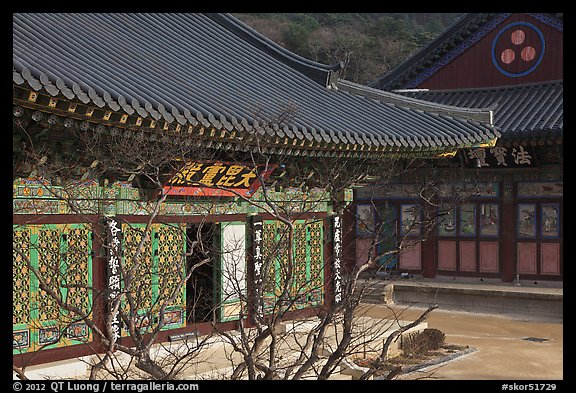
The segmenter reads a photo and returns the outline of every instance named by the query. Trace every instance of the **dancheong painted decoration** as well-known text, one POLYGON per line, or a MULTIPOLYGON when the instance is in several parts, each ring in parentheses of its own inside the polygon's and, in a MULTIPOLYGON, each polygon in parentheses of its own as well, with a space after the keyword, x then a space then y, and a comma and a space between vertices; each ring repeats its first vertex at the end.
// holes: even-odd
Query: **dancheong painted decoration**
POLYGON ((563 108, 562 16, 554 14, 468 14, 412 57, 368 86, 346 80, 342 63, 327 65, 303 59, 253 31, 229 14, 14 13, 13 22, 13 364, 22 367, 91 356, 112 342, 116 352, 140 346, 149 337, 159 344, 203 336, 207 333, 257 327, 277 315, 311 317, 339 303, 346 305, 347 275, 374 250, 379 254, 371 267, 395 274, 501 279, 510 283, 516 273, 533 280, 563 279, 563 108), (386 187, 376 186, 389 162, 402 164, 402 176, 386 178, 386 187), (437 180, 449 190, 419 193, 421 180, 437 180), (437 229, 423 220, 442 216, 437 229), (90 25, 90 35, 77 33, 90 25))
POLYGON ((493 41, 492 50, 492 59, 497 69, 506 76, 513 77, 519 77, 527 75, 536 69, 540 64, 543 58, 545 51, 545 41, 543 33, 534 24, 526 22, 517 22, 509 24, 501 29, 493 41))

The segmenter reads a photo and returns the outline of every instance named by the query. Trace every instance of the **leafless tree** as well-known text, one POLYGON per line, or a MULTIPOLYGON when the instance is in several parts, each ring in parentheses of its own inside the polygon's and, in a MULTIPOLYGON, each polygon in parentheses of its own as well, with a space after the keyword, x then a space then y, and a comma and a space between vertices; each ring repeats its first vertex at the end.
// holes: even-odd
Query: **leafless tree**
MULTIPOLYGON (((394 314, 386 325, 378 321, 370 323, 357 312, 370 282, 358 280, 366 271, 377 272, 380 255, 370 254, 347 274, 333 268, 335 254, 325 264, 323 250, 317 267, 304 266, 295 242, 310 225, 319 224, 324 230, 318 238, 324 251, 334 247, 331 229, 333 216, 342 217, 348 206, 343 194, 352 187, 371 183, 373 187, 382 187, 411 170, 421 161, 390 157, 377 159, 334 157, 315 159, 270 154, 252 137, 250 149, 239 149, 232 155, 206 145, 203 137, 190 135, 176 136, 131 131, 81 123, 70 128, 75 138, 54 141, 41 138, 42 129, 15 125, 24 141, 14 173, 49 180, 44 188, 75 214, 94 224, 103 255, 125 262, 118 265, 122 282, 119 291, 112 296, 110 289, 70 280, 65 276, 66 266, 56 265, 40 267, 31 263, 28 251, 15 246, 13 254, 38 280, 39 294, 48 298, 62 316, 54 342, 66 336, 68 328, 80 321, 87 325, 95 339, 86 344, 93 347, 96 361, 91 366, 91 378, 145 378, 164 379, 179 378, 193 365, 201 361, 216 333, 224 339, 231 369, 224 377, 234 379, 328 379, 355 356, 368 351, 378 351, 381 362, 387 357, 392 340, 422 321, 433 308, 408 325, 401 325, 394 314), (248 197, 229 187, 213 185, 208 186, 234 194, 230 199, 249 204, 254 211, 275 223, 275 237, 265 243, 259 273, 251 264, 245 272, 244 237, 230 240, 226 247, 211 248, 202 235, 204 220, 210 210, 209 206, 195 232, 182 233, 177 224, 170 224, 186 238, 187 250, 173 261, 173 270, 163 277, 150 269, 149 258, 154 224, 158 222, 167 194, 162 191, 167 182, 192 156, 194 161, 235 160, 251 166, 262 184, 257 196, 248 197), (220 295, 219 301, 211 303, 206 314, 213 327, 209 332, 178 344, 162 343, 159 338, 166 326, 167 309, 191 282, 196 271, 217 258, 224 258, 229 262, 220 270, 221 282, 212 284, 220 295), (139 226, 124 222, 135 240, 122 254, 110 244, 105 232, 107 207, 114 200, 105 196, 84 195, 81 183, 88 179, 100 179, 102 186, 117 180, 131 182, 140 190, 144 200, 136 202, 145 219, 139 226), (230 299, 235 299, 235 330, 223 329, 219 317, 230 299), (151 285, 152 281, 173 280, 168 290, 153 298, 151 285), (317 214, 322 203, 332 206, 332 214, 317 214), (128 341, 115 335, 114 325, 122 326, 128 341), (337 302, 332 296, 336 278, 341 289, 337 302), (89 294, 92 302, 86 305, 72 301, 89 294), (310 189, 323 196, 322 200, 310 200, 310 189), (195 256, 195 265, 186 267, 187 258, 195 256), (277 166, 273 176, 265 177, 272 165, 277 166), (306 278, 302 274, 302 269, 308 269, 306 278), (383 344, 371 346, 372 341, 383 344)), ((429 179, 420 187, 422 199, 431 204, 436 203, 437 186, 429 179)), ((424 215, 422 221, 407 223, 427 227, 438 221, 434 215, 424 215)), ((280 122, 287 120, 297 108, 285 103, 280 122)), ((381 227, 373 229, 373 249, 382 240, 381 227)), ((384 252, 399 253, 406 244, 401 241, 384 252)), ((25 364, 13 367, 20 379, 26 376, 25 364)), ((201 296, 191 296, 188 301, 200 300, 201 296)), ((37 245, 38 254, 48 251, 37 245)), ((375 371, 370 370, 362 378, 370 377, 375 371)), ((59 256, 70 250, 56 250, 59 256)))
MULTIPOLYGON (((41 243, 32 247, 42 260, 51 252, 58 256, 51 263, 40 266, 31 263, 29 251, 15 245, 13 249, 14 258, 22 261, 39 284, 38 296, 46 297, 59 316, 56 324, 58 331, 50 343, 57 342, 66 337, 68 329, 81 320, 91 331, 94 339, 86 343, 93 347, 96 363, 92 365, 90 378, 111 377, 124 380, 134 376, 134 367, 146 376, 158 379, 175 378, 199 353, 209 336, 187 342, 180 342, 178 346, 163 345, 162 351, 152 346, 158 343, 158 336, 165 326, 166 308, 180 296, 186 283, 198 268, 210 261, 210 257, 205 257, 193 266, 186 268, 187 257, 197 253, 205 246, 200 238, 189 238, 187 252, 175 253, 169 276, 161 276, 150 270, 150 247, 152 231, 166 197, 161 191, 167 175, 177 170, 182 164, 181 160, 193 151, 197 159, 207 159, 206 150, 202 149, 190 138, 183 142, 166 139, 155 141, 156 135, 146 135, 128 132, 96 126, 83 125, 74 128, 70 155, 63 151, 53 142, 44 141, 21 126, 20 130, 26 139, 22 163, 33 168, 29 176, 46 179, 44 189, 48 196, 66 204, 70 212, 77 215, 83 222, 94 223, 94 233, 102 247, 102 253, 110 255, 120 262, 118 268, 122 278, 118 296, 111 298, 109 288, 100 288, 67 276, 68 265, 79 261, 69 261, 67 255, 72 253, 70 240, 65 248, 58 244, 41 243), (138 202, 140 208, 146 211, 145 222, 137 227, 127 222, 116 225, 126 224, 135 240, 121 256, 119 249, 112 250, 102 226, 105 221, 107 204, 114 203, 115 198, 104 195, 83 195, 82 191, 89 187, 82 187, 84 179, 104 179, 104 186, 115 179, 136 182, 143 191, 148 190, 144 201, 138 202), (112 316, 117 313, 118 325, 123 327, 130 342, 120 341, 113 331, 112 316), (171 289, 152 298, 151 280, 159 281, 160 286, 171 289), (76 301, 79 297, 92 298, 92 303, 80 307, 76 301), (99 320, 102 315, 108 316, 104 321, 99 320), (161 283, 172 281, 170 286, 161 283)), ((18 368, 18 375, 25 376, 26 364, 18 368)), ((178 225, 174 224, 174 232, 185 237, 178 225)), ((35 224, 34 216, 23 225, 35 224)))

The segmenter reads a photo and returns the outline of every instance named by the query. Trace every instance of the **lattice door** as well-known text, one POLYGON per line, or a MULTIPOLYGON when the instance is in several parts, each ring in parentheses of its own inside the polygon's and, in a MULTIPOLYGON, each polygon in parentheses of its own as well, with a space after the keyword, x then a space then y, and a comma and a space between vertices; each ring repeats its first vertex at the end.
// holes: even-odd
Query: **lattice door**
MULTIPOLYGON (((152 314, 153 294, 152 289, 152 245, 151 238, 152 234, 145 239, 145 234, 146 224, 136 224, 122 223, 122 257, 124 274, 122 278, 122 290, 125 294, 122 300, 122 307, 125 314, 129 315, 131 311, 138 313, 139 318, 136 324, 135 328, 141 331, 146 331, 152 322, 153 315, 152 314), (130 303, 128 296, 131 299, 135 309, 130 311, 130 303)), ((122 330, 122 336, 128 335, 128 327, 124 326, 122 330)))
POLYGON ((303 308, 307 306, 308 301, 307 297, 309 277, 309 232, 305 221, 296 221, 294 225, 293 252, 294 258, 293 269, 294 273, 293 282, 291 293, 292 300, 294 304, 293 308, 303 308))
POLYGON ((262 247, 263 263, 262 267, 263 287, 263 293, 264 313, 270 313, 274 307, 277 289, 279 285, 281 274, 279 267, 278 255, 283 246, 279 241, 279 222, 272 220, 265 220, 263 223, 262 247))
MULTIPOLYGON (((294 234, 292 246, 293 256, 292 278, 289 293, 294 304, 292 308, 302 308, 322 304, 324 290, 323 223, 319 221, 313 221, 297 220, 294 224, 294 234)), ((263 253, 264 265, 268 270, 264 270, 264 295, 265 311, 269 312, 273 306, 276 299, 282 292, 288 270, 288 250, 286 226, 276 221, 266 220, 263 226, 263 253)))
MULTIPOLYGON (((149 238, 143 243, 146 224, 122 224, 123 239, 122 243, 123 267, 125 272, 131 272, 135 265, 138 264, 133 273, 126 277, 132 277, 133 282, 126 288, 127 278, 122 279, 124 290, 128 290, 134 301, 136 311, 139 317, 136 323, 136 328, 144 332, 157 322, 161 306, 165 304, 163 329, 172 329, 185 326, 185 284, 178 287, 185 276, 185 224, 155 224, 151 226, 149 238), (141 254, 136 258, 136 253, 141 247, 141 254)), ((123 311, 129 314, 129 303, 124 296, 123 301, 123 311)), ((129 332, 127 326, 123 326, 122 336, 127 336, 129 332)))
POLYGON ((84 315, 91 316, 92 294, 90 288, 92 284, 91 226, 83 224, 48 224, 17 227, 13 228, 13 352, 18 353, 45 348, 75 344, 92 340, 91 333, 87 325, 80 320, 81 315, 71 313, 59 307, 56 297, 82 311, 84 315), (46 285, 46 289, 40 288, 42 282, 46 285), (38 272, 37 276, 29 266, 38 272))
POLYGON ((153 226, 153 247, 156 265, 156 278, 155 303, 160 307, 164 302, 168 302, 164 315, 165 319, 165 325, 164 329, 170 329, 185 326, 186 290, 185 283, 183 283, 185 276, 185 259, 186 243, 185 238, 186 228, 186 224, 158 224, 153 226), (168 301, 173 297, 173 301, 168 301))
POLYGON ((308 247, 308 303, 313 306, 323 304, 324 284, 324 244, 323 221, 313 221, 306 224, 308 247))
POLYGON ((30 271, 28 267, 28 261, 31 257, 31 230, 28 228, 22 228, 14 227, 13 234, 13 338, 13 352, 16 353, 29 351, 32 346, 32 317, 31 302, 32 286, 30 271))

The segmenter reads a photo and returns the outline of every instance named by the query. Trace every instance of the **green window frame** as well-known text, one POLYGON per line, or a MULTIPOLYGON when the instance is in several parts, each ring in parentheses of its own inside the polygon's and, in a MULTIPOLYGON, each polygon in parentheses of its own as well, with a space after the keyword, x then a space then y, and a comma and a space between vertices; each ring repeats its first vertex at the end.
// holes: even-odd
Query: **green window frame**
MULTIPOLYGON (((152 224, 150 230, 150 236, 148 242, 144 246, 144 259, 140 261, 137 274, 138 280, 133 285, 139 289, 139 293, 134 292, 138 315, 140 320, 136 328, 144 333, 158 322, 159 313, 162 302, 166 300, 170 288, 177 286, 180 280, 184 280, 186 272, 185 256, 186 248, 186 224, 152 224), (181 258, 181 270, 178 271, 176 258, 181 258)), ((146 228, 146 224, 134 223, 122 223, 122 261, 124 269, 129 269, 133 266, 132 257, 136 251, 146 228)), ((186 286, 184 281, 179 290, 179 294, 165 308, 163 330, 175 329, 186 326, 186 286)), ((128 327, 122 326, 122 337, 129 336, 128 327)), ((123 297, 122 307, 127 312, 127 300, 123 297)), ((121 279, 123 291, 125 287, 124 278, 121 279)))
POLYGON ((46 224, 38 225, 13 226, 13 354, 36 351, 42 348, 52 348, 78 344, 92 341, 92 332, 79 316, 61 308, 55 300, 40 288, 40 282, 33 270, 28 267, 28 259, 32 268, 40 272, 41 276, 61 297, 64 301, 84 311, 90 318, 92 311, 92 229, 91 224, 46 224))
MULTIPOLYGON (((293 303, 292 309, 299 309, 322 305, 324 300, 324 228, 322 220, 295 220, 294 225, 294 233, 292 247, 294 262, 294 277, 290 293, 293 303)), ((264 312, 269 313, 274 306, 275 302, 282 292, 282 283, 285 277, 284 269, 288 262, 287 253, 282 251, 287 247, 282 229, 286 226, 280 222, 273 220, 264 220, 263 231, 263 251, 264 261, 270 261, 267 275, 263 275, 264 283, 264 312), (271 253, 278 254, 272 258, 271 253)))

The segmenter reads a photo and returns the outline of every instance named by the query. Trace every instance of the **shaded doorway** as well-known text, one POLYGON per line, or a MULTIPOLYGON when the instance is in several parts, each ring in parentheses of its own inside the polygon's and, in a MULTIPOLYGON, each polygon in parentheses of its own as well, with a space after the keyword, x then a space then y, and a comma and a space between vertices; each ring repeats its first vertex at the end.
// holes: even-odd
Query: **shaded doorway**
POLYGON ((187 256, 187 274, 193 270, 186 284, 186 299, 187 321, 191 323, 195 323, 208 322, 213 320, 213 315, 214 303, 213 299, 214 291, 214 257, 215 253, 214 244, 214 224, 210 223, 203 223, 199 224, 190 224, 187 228, 187 251, 192 254, 187 256))

